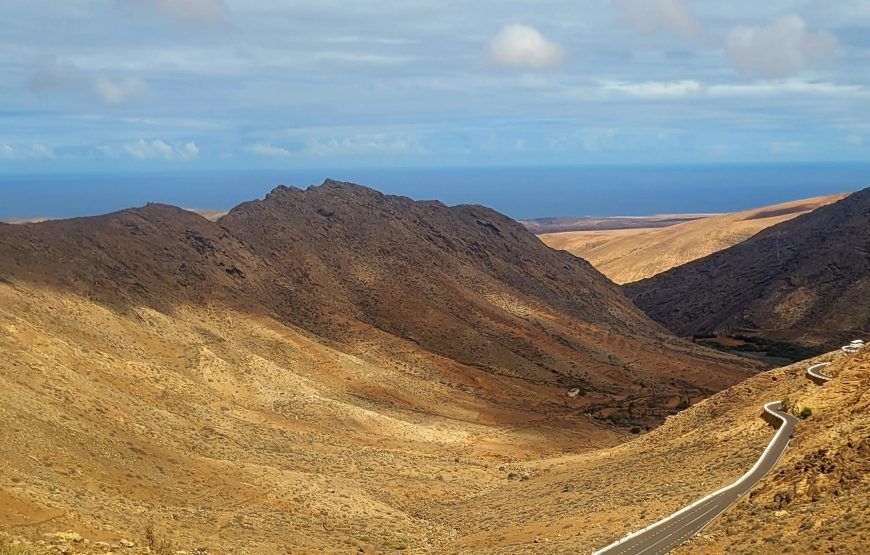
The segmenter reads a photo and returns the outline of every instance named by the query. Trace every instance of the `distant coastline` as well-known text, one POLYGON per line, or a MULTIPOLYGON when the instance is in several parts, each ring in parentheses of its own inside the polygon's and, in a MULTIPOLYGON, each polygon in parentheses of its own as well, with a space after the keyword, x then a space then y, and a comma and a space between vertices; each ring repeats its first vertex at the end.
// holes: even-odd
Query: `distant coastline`
POLYGON ((870 184, 870 163, 702 165, 543 167, 339 169, 237 170, 139 173, 0 174, 0 221, 17 221, 95 215, 155 201, 216 212, 226 211, 245 199, 262 197, 276 185, 281 183, 303 188, 327 177, 373 185, 388 194, 404 195, 419 200, 439 200, 447 204, 485 204, 519 220, 568 217, 632 217, 659 214, 703 214, 736 211, 795 199, 859 189, 870 184))

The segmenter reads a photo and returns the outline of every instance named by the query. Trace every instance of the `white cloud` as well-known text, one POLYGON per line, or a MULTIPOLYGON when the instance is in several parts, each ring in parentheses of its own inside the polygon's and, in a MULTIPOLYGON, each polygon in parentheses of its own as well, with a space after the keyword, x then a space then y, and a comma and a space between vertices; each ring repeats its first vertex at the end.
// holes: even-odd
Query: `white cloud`
POLYGON ((722 84, 712 85, 707 88, 707 92, 710 96, 719 97, 756 97, 773 96, 786 94, 801 95, 814 95, 836 97, 860 97, 868 95, 868 90, 859 85, 842 85, 828 82, 787 79, 773 82, 769 81, 744 84, 722 84))
POLYGON ((791 141, 785 142, 771 142, 770 147, 773 152, 778 154, 792 152, 799 150, 802 146, 801 142, 791 141))
POLYGON ((38 143, 36 143, 30 146, 30 150, 33 156, 39 158, 54 158, 55 154, 53 149, 45 145, 38 143))
POLYGON ((850 144, 854 145, 858 145, 863 144, 863 137, 859 135, 853 134, 846 137, 845 136, 845 141, 850 144))
POLYGON ((664 99, 677 98, 703 93, 705 89, 698 81, 692 80, 684 80, 673 82, 659 82, 651 81, 636 83, 613 81, 606 81, 601 83, 601 88, 607 91, 618 92, 645 98, 660 98, 664 99))
POLYGON ((143 4, 169 17, 209 25, 217 25, 226 22, 224 6, 222 0, 117 0, 122 5, 135 7, 143 4))
POLYGON ((403 55, 386 55, 356 52, 340 52, 330 51, 316 54, 312 59, 328 63, 337 63, 341 64, 386 66, 403 64, 415 61, 415 57, 403 55))
POLYGON ((582 141, 583 147, 587 152, 597 152, 607 148, 613 140, 618 135, 618 130, 611 128, 592 128, 584 130, 582 141))
POLYGON ((798 15, 786 15, 767 26, 740 26, 731 30, 726 40, 726 52, 733 65, 742 72, 759 75, 769 78, 780 78, 829 59, 836 51, 839 44, 833 35, 824 31, 813 33, 808 31, 805 21, 798 15))
POLYGON ((66 94, 81 98, 95 95, 103 103, 112 105, 124 103, 141 95, 145 90, 146 86, 144 81, 138 77, 128 77, 114 80, 102 75, 96 75, 80 68, 75 64, 67 60, 62 60, 54 56, 46 56, 38 60, 28 83, 31 90, 38 92, 52 92, 60 94, 66 94))
POLYGON ((55 152, 52 148, 40 143, 35 143, 27 146, 18 146, 14 147, 7 144, 0 144, 0 158, 11 160, 36 159, 51 159, 55 158, 55 152))
POLYGON ((292 155, 292 152, 287 149, 270 144, 257 143, 248 146, 245 150, 257 155, 269 157, 288 157, 292 155))
MULTIPOLYGON (((824 96, 828 97, 857 98, 870 96, 870 91, 858 85, 842 85, 834 83, 793 79, 773 81, 762 81, 754 83, 727 84, 705 84, 694 80, 629 82, 625 81, 599 81, 598 90, 607 93, 614 93, 652 100, 659 99, 672 99, 692 97, 727 98, 761 98, 788 95, 824 96)), ((595 91, 581 90, 589 98, 595 97, 595 91)))
POLYGON ((674 32, 686 38, 692 38, 698 35, 702 28, 702 24, 696 19, 691 10, 684 0, 612 0, 612 4, 619 10, 633 28, 642 33, 647 34, 662 32, 674 32))
POLYGON ((144 160, 144 159, 159 158, 171 159, 174 155, 174 148, 170 145, 161 140, 146 141, 141 139, 138 142, 126 145, 123 147, 127 154, 137 159, 144 160))
POLYGON ((537 29, 523 24, 512 24, 504 27, 492 38, 489 45, 490 55, 495 62, 505 66, 530 69, 544 69, 558 65, 561 61, 564 53, 562 47, 545 38, 537 29))
POLYGON ((109 157, 117 157, 120 153, 138 160, 151 160, 188 161, 197 158, 201 152, 194 142, 172 145, 160 139, 156 139, 148 141, 141 139, 137 142, 123 145, 119 148, 110 146, 99 147, 99 150, 109 157))
POLYGON ((403 137, 397 137, 382 133, 368 135, 361 135, 349 137, 321 139, 308 144, 305 150, 306 154, 313 156, 338 156, 357 155, 374 153, 387 154, 405 153, 411 149, 411 142, 403 137))
POLYGON ((120 104, 131 100, 141 95, 145 89, 145 84, 143 80, 137 77, 129 77, 121 80, 113 81, 106 77, 102 76, 96 79, 94 83, 94 88, 98 96, 104 103, 112 105, 120 104))
POLYGON ((190 160, 198 157, 200 153, 200 150, 194 142, 189 142, 184 144, 180 151, 180 155, 181 159, 186 160, 190 160))

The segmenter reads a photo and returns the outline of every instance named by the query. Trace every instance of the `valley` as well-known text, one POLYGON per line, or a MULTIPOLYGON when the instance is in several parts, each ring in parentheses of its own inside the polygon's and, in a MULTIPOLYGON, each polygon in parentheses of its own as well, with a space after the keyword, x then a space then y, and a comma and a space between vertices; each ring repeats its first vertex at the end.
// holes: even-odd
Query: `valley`
POLYGON ((0 555, 865 555, 870 544, 870 51, 870 2, 652 0, 463 2, 211 0, 0 0, 0 555))
POLYGON ((812 407, 812 417, 801 421, 779 468, 689 545, 700 551, 754 541, 745 529, 772 527, 769 506, 776 503, 794 549, 825 544, 824 525, 806 527, 806 514, 850 519, 840 503, 816 507, 808 491, 829 491, 866 500, 866 479, 860 459, 866 451, 868 352, 827 354, 810 362, 829 361, 830 382, 821 389, 804 375, 804 362, 764 372, 762 364, 676 338, 637 309, 618 288, 583 260, 546 247, 521 225, 487 208, 412 201, 351 184, 330 181, 306 190, 278 187, 266 198, 241 205, 215 221, 171 206, 153 205, 98 217, 0 226, 0 449, 0 549, 15 544, 28 553, 542 553, 591 552, 735 480, 753 465, 774 432, 759 415, 762 403, 788 399, 788 411, 812 407), (821 469, 799 465, 832 457, 842 478, 835 486, 821 469), (790 507, 781 508, 786 488, 790 507))

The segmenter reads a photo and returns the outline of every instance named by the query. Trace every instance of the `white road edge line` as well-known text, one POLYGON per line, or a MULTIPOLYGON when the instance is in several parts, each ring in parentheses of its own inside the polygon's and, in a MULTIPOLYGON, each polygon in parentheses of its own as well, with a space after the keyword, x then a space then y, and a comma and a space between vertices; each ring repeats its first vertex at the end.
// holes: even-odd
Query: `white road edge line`
POLYGON ((648 531, 673 519, 706 501, 720 494, 730 490, 740 485, 749 478, 762 463, 766 456, 785 430, 787 422, 785 418, 775 412, 770 408, 774 405, 781 407, 781 401, 774 401, 763 405, 764 410, 782 421, 782 424, 762 454, 750 470, 733 483, 713 492, 672 514, 642 529, 632 533, 613 543, 592 553, 592 555, 600 555, 613 548, 648 531))
POLYGON ((823 374, 817 373, 817 369, 823 368, 831 364, 830 362, 823 362, 811 366, 807 368, 806 373, 808 376, 824 381, 829 381, 833 378, 823 374))
MULTIPOLYGON (((640 555, 645 552, 661 543, 666 540, 673 540, 673 536, 665 535, 657 541, 640 551, 637 555, 640 555)), ((707 516, 707 515, 718 508, 715 505, 710 508, 684 525, 687 527, 692 524, 698 520, 707 516)))

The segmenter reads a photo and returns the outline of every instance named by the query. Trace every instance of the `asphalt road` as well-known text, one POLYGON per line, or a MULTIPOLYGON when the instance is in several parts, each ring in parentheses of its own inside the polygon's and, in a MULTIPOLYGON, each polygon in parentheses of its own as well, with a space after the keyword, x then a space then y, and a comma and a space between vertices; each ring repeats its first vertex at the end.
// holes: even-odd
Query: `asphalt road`
POLYGON ((830 381, 832 377, 822 373, 820 369, 832 364, 828 362, 813 365, 807 368, 806 373, 809 377, 815 381, 823 382, 830 381))
POLYGON ((709 495, 681 510, 640 531, 634 533, 596 552, 592 555, 661 555, 669 552, 703 529, 706 525, 753 488, 767 473, 775 467, 788 444, 798 419, 780 410, 781 402, 772 402, 764 406, 766 412, 778 418, 782 423, 768 446, 753 467, 736 482, 709 495))

